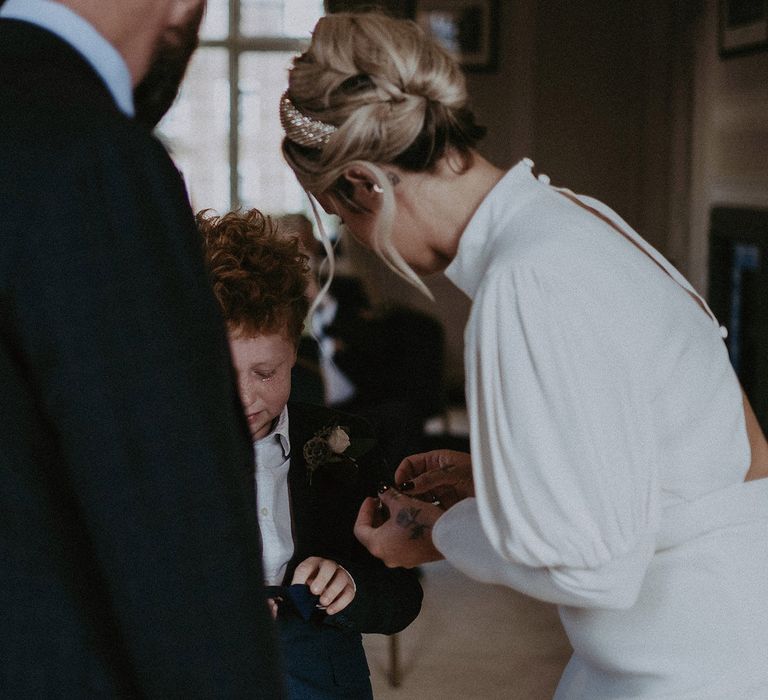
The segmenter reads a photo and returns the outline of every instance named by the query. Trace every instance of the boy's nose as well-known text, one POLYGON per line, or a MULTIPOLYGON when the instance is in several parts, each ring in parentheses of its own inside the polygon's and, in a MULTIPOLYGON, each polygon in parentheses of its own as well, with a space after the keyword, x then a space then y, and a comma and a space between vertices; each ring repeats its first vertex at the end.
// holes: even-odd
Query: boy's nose
POLYGON ((257 401, 259 397, 258 392, 253 385, 246 383, 241 383, 239 388, 241 401, 245 409, 251 408, 257 401))

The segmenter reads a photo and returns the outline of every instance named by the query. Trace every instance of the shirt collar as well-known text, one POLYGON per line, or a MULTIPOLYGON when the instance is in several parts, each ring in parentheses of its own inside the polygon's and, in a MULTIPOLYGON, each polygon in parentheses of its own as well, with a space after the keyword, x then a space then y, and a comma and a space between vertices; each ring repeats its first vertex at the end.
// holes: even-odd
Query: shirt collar
POLYGON ((504 223, 521 208, 526 199, 526 185, 537 186, 537 180, 532 174, 532 161, 526 158, 510 169, 485 197, 462 233, 456 255, 443 273, 471 299, 473 299, 487 270, 495 251, 489 244, 496 236, 506 230, 504 223))
POLYGON ((46 30, 54 34, 78 51, 97 73, 108 89, 120 110, 129 117, 134 117, 134 109, 132 79, 125 60, 115 47, 94 28, 89 22, 72 10, 57 2, 50 0, 8 0, 0 10, 0 17, 28 22, 46 30))
POLYGON ((269 434, 258 440, 254 443, 254 448, 260 445, 267 444, 276 440, 279 442, 283 455, 284 460, 288 459, 290 455, 289 422, 287 406, 284 407, 279 416, 275 425, 269 434))

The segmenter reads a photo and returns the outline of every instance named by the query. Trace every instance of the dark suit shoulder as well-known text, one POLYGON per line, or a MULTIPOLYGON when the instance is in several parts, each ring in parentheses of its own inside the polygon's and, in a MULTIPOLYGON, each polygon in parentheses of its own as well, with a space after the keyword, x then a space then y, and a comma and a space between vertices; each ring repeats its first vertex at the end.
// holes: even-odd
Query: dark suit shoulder
MULTIPOLYGON (((43 163, 51 181, 62 183, 62 179, 103 169, 104 164, 122 160, 140 161, 147 155, 157 161, 168 161, 165 150, 147 130, 120 111, 108 89, 96 72, 76 50, 51 33, 27 23, 13 20, 0 20, 0 103, 4 104, 0 117, 0 144, 3 153, 13 153, 15 158, 0 158, 0 168, 4 163, 16 178, 28 172, 38 177, 43 163), (24 160, 37 167, 21 168, 24 160)), ((8 173, 0 171, 0 179, 8 173)))
MULTIPOLYGON (((185 245, 185 254, 199 244, 183 182, 164 148, 147 130, 119 111, 105 85, 77 52, 51 34, 25 23, 0 19, 0 161, 0 205, 5 219, 0 234, 0 295, 40 265, 40 256, 47 255, 62 269, 85 256, 95 260, 97 251, 112 251, 100 259, 134 254, 138 260, 157 259, 155 252, 165 237, 167 246, 185 245)), ((177 249, 167 256, 175 258, 183 253, 177 249)))

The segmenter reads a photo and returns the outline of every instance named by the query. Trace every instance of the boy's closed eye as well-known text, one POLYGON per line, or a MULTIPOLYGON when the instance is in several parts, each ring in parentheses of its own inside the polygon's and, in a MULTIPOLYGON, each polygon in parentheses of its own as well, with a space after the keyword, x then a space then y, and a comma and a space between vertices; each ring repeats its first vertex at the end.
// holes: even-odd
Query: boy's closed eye
POLYGON ((234 332, 230 328, 229 343, 241 401, 249 426, 252 438, 256 440, 266 436, 283 410, 289 397, 291 385, 291 370, 295 362, 296 352, 295 344, 285 332, 275 333, 257 333, 253 335, 234 332))

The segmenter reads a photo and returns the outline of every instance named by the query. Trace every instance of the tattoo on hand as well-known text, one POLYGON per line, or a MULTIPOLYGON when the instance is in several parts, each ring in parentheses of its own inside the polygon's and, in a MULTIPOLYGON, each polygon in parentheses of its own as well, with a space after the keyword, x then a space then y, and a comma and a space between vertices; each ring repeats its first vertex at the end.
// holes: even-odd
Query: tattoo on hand
POLYGON ((417 517, 421 509, 412 507, 406 508, 399 511, 396 518, 396 522, 400 527, 411 530, 409 539, 414 540, 424 537, 425 532, 429 529, 428 525, 418 522, 417 517))

